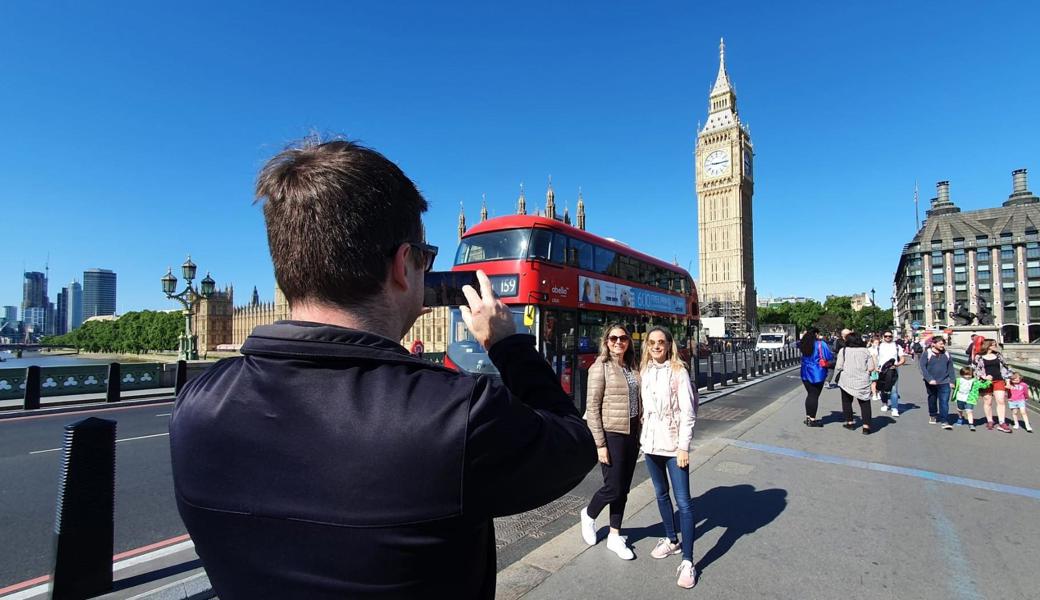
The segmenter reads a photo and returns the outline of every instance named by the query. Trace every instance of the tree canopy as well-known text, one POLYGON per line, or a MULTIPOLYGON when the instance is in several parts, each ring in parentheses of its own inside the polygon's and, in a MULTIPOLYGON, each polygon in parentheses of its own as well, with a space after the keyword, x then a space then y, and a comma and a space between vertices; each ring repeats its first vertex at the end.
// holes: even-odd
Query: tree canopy
POLYGON ((892 329, 893 320, 891 311, 874 306, 867 306, 858 311, 852 309, 851 296, 835 296, 829 298, 822 304, 814 300, 794 303, 784 303, 771 307, 758 309, 758 324, 775 324, 792 323, 800 333, 811 327, 815 327, 825 334, 838 333, 843 327, 863 333, 892 329))
POLYGON ((107 321, 88 321, 79 328, 63 336, 49 336, 42 339, 43 345, 65 346, 74 347, 89 352, 138 353, 153 351, 169 351, 178 349, 179 338, 184 326, 184 317, 178 312, 146 311, 128 312, 115 320, 107 321))

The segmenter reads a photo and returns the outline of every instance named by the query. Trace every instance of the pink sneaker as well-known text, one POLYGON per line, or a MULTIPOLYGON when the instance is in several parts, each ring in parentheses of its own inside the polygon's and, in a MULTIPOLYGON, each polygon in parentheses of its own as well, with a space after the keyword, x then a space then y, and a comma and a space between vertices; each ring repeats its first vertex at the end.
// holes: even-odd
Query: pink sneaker
POLYGON ((682 588, 689 589, 693 588, 696 584, 697 579, 696 576, 697 574, 695 569, 690 561, 683 560, 680 564, 677 570, 677 585, 682 588))
POLYGON ((678 543, 673 543, 666 538, 661 538, 651 553, 651 556, 656 559, 662 559, 668 556, 677 554, 681 552, 681 545, 678 543))
POLYGON ((1002 424, 997 425, 997 429, 1005 433, 1012 433, 1012 431, 1010 427, 1005 423, 1000 423, 1002 424))

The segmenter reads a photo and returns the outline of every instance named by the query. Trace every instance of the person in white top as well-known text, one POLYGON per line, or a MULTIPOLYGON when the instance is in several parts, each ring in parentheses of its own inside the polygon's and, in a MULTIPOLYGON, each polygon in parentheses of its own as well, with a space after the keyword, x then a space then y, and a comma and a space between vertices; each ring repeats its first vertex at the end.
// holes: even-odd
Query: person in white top
POLYGON ((660 559, 682 553, 682 559, 677 570, 677 586, 690 589, 696 584, 697 574, 693 564, 694 518, 690 493, 689 454, 693 436, 698 398, 686 368, 680 358, 671 332, 661 327, 653 327, 648 333, 643 349, 641 368, 641 394, 644 404, 643 425, 640 442, 647 468, 654 486, 666 537, 659 540, 650 556, 660 559), (669 494, 669 482, 674 493, 679 512, 677 523, 669 494))
POLYGON ((892 417, 899 417, 899 410, 898 373, 895 369, 906 363, 906 357, 901 347, 895 342, 893 333, 885 331, 881 342, 877 347, 877 366, 883 371, 880 377, 878 387, 882 404, 881 411, 884 412, 890 409, 892 417), (894 361, 890 372, 882 367, 890 360, 894 361))

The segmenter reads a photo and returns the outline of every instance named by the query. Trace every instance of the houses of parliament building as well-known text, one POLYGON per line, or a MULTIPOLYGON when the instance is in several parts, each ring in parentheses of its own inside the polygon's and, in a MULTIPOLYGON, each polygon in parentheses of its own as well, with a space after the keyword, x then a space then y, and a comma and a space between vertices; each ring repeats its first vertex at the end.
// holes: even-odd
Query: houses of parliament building
MULTIPOLYGON (((261 302, 255 286, 248 304, 235 307, 233 285, 213 294, 207 299, 200 299, 196 324, 200 352, 238 350, 255 327, 293 318, 287 299, 275 283, 274 302, 261 302)), ((435 307, 434 311, 419 318, 402 341, 404 347, 409 348, 417 339, 422 341, 426 352, 440 353, 446 351, 449 325, 449 307, 435 307)), ((565 207, 562 214, 557 213, 555 195, 550 178, 546 195, 545 208, 534 212, 571 225, 570 207, 565 207)), ((574 224, 581 229, 585 228, 585 206, 583 197, 579 188, 574 224)), ((528 214, 524 188, 522 183, 516 206, 516 214, 528 214)), ((464 211, 460 208, 457 236, 460 240, 467 228, 464 211)), ((480 212, 480 222, 488 220, 488 211, 485 199, 480 212)))

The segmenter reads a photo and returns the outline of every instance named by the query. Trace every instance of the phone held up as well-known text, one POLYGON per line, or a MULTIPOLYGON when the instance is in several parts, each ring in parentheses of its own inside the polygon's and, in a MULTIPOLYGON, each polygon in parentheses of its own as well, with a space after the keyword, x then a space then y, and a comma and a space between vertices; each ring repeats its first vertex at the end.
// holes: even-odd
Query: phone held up
POLYGON ((443 306, 459 306, 468 303, 462 290, 462 286, 469 285, 479 292, 479 284, 475 271, 432 271, 425 274, 424 289, 424 306, 428 307, 443 306))

